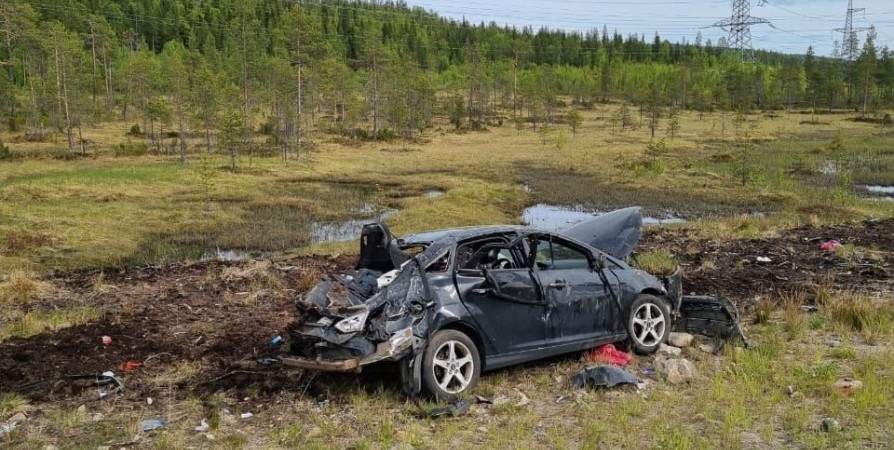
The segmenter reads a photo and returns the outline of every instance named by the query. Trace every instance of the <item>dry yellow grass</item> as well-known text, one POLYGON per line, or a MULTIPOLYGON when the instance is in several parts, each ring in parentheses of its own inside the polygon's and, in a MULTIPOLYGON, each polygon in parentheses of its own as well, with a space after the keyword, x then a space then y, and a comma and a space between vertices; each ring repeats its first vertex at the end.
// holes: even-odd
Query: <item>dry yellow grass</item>
MULTIPOLYGON (((84 130, 95 157, 68 161, 28 157, 0 164, 0 216, 10 219, 0 223, 0 247, 7 237, 25 232, 50 237, 42 246, 0 255, 0 274, 28 263, 41 270, 196 259, 211 248, 310 252, 356 252, 355 241, 307 246, 311 222, 343 220, 368 204, 378 210, 399 209, 388 221, 397 234, 433 228, 490 223, 518 223, 521 208, 534 202, 581 203, 614 207, 640 203, 654 210, 694 209, 717 210, 711 217, 692 216, 688 227, 720 239, 774 234, 777 228, 811 222, 894 215, 891 203, 863 201, 841 189, 803 184, 786 172, 795 160, 812 171, 815 163, 842 155, 826 155, 838 130, 845 130, 842 147, 853 150, 882 148, 886 136, 870 124, 848 121, 849 115, 830 115, 827 124, 803 126, 804 115, 781 113, 773 117, 752 113, 737 133, 730 113, 681 113, 681 130, 673 140, 659 129, 668 151, 650 156, 645 150, 650 141, 648 129, 618 130, 608 121, 618 104, 583 111, 584 122, 575 136, 562 124, 543 134, 528 125, 519 130, 509 124, 479 132, 457 133, 444 121, 422 134, 420 143, 382 142, 347 145, 333 135, 311 134, 316 150, 305 153, 300 161, 282 162, 278 157, 254 158, 250 167, 244 154, 237 174, 227 172, 227 157, 195 153, 186 167, 179 166, 175 156, 114 157, 114 146, 133 138, 124 135, 130 124, 117 123, 84 130), (734 174, 743 156, 736 143, 754 143, 746 168, 752 179, 743 187, 734 174), (773 213, 764 217, 739 215, 766 208, 773 213), (534 181, 534 193, 520 188, 524 181, 534 181), (430 190, 445 192, 441 197, 426 197, 430 190)), ((26 144, 5 133, 4 137, 16 155, 41 155, 55 144, 26 144)))
POLYGON ((35 278, 34 275, 20 269, 14 269, 6 278, 3 282, 0 282, 0 305, 7 307, 14 307, 18 304, 28 301, 47 291, 48 287, 47 283, 41 281, 35 278))

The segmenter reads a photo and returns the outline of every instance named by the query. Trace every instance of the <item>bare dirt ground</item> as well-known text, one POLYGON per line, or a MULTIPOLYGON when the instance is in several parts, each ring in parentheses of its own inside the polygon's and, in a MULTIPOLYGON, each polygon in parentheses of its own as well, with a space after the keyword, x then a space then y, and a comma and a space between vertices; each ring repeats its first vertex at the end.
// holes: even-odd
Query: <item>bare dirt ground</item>
MULTIPOLYGON (((294 392, 295 396, 316 396, 325 378, 312 379, 257 362, 280 352, 270 346, 271 338, 283 332, 292 318, 294 297, 313 285, 323 274, 345 270, 353 264, 353 256, 318 256, 279 261, 214 262, 123 270, 119 272, 81 272, 58 276, 51 281, 58 287, 51 296, 25 306, 35 310, 50 310, 83 301, 99 306, 104 313, 99 321, 23 338, 12 338, 0 343, 0 392, 18 392, 34 403, 57 402, 73 405, 100 401, 95 376, 109 370, 123 376, 126 387, 118 399, 144 402, 148 396, 162 401, 225 392, 241 397, 242 390, 252 389, 252 398, 263 398, 266 393, 294 392), (123 375, 122 365, 132 360, 144 365, 123 375), (111 345, 103 345, 102 336, 112 337, 111 345), (84 379, 66 378, 86 374, 84 379)), ((647 231, 639 250, 670 249, 686 268, 685 292, 725 295, 747 311, 758 297, 787 292, 809 292, 821 283, 843 291, 890 292, 892 288, 892 257, 894 250, 894 220, 855 222, 822 228, 806 227, 788 230, 775 238, 718 242, 693 240, 682 230, 647 231), (849 254, 820 251, 820 242, 834 238, 856 250, 849 254), (757 264, 757 256, 770 258, 771 263, 757 264)))

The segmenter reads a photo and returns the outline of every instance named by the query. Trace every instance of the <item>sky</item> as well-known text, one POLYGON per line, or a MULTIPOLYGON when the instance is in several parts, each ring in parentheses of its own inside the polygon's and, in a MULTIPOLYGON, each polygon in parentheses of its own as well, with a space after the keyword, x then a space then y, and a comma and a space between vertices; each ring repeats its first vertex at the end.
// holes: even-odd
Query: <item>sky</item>
MULTIPOLYGON (((710 26, 718 21, 729 18, 732 13, 732 0, 448 0, 406 0, 406 4, 432 10, 442 16, 457 19, 464 18, 474 23, 495 21, 498 25, 544 27, 584 32, 595 28, 601 32, 603 25, 626 36, 631 33, 645 34, 647 40, 651 42, 656 32, 664 39, 674 42, 693 42, 699 30, 706 42, 709 38, 715 45, 720 37, 727 36, 727 32, 710 26)), ((844 27, 848 0, 769 0, 759 7, 759 0, 751 0, 751 16, 771 20, 772 26, 761 24, 751 26, 752 44, 754 48, 803 55, 811 44, 817 55, 832 56, 834 40, 842 40, 842 34, 832 29, 844 27)), ((877 31, 876 46, 894 48, 894 0, 854 0, 854 9, 866 8, 865 12, 854 13, 854 28, 866 28, 873 24, 877 31)), ((866 33, 862 31, 859 35, 861 46, 866 33)))

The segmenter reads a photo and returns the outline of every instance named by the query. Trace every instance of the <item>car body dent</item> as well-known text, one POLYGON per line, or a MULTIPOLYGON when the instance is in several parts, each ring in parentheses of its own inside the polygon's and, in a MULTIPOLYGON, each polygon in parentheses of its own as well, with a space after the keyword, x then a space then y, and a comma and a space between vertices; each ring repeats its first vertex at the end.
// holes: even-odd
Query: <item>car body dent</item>
MULTIPOLYGON (((672 309, 679 309, 679 293, 667 291, 673 280, 661 279, 629 266, 624 260, 634 237, 638 239, 642 223, 639 208, 628 208, 610 216, 611 232, 625 232, 620 238, 602 239, 616 249, 611 255, 575 237, 521 226, 491 226, 448 229, 410 235, 390 243, 404 248, 421 246, 424 250, 403 261, 391 282, 363 298, 370 281, 367 273, 358 271, 352 276, 332 277, 321 282, 296 302, 298 314, 291 328, 292 350, 303 361, 339 361, 358 360, 358 367, 388 360, 399 361, 405 390, 412 394, 419 390, 420 357, 431 334, 440 329, 453 327, 472 335, 486 370, 588 348, 625 339, 628 308, 640 293, 653 292, 667 299, 672 309), (531 243, 544 236, 566 243, 586 255, 586 264, 567 269, 541 270, 534 264, 531 243), (512 250, 515 268, 467 270, 459 267, 457 251, 464 246, 482 245, 489 243, 512 250), (362 331, 342 333, 335 326, 342 320, 361 311, 368 312, 362 331), (424 268, 446 255, 450 255, 446 270, 427 272, 424 268)), ((597 231, 577 226, 576 236, 599 242, 597 231)))

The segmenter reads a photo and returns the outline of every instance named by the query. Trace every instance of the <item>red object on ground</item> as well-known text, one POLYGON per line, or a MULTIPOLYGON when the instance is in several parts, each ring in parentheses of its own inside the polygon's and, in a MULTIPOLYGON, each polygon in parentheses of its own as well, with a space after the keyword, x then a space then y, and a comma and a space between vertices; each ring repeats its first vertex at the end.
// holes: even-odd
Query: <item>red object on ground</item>
POLYGON ((820 250, 825 251, 833 251, 837 249, 843 245, 838 241, 836 240, 830 240, 825 242, 820 245, 820 250))
POLYGON ((601 362, 622 367, 628 365, 633 358, 630 354, 617 350, 612 344, 607 344, 592 350, 588 355, 588 360, 595 362, 601 362))
POLYGON ((140 362, 131 361, 127 361, 119 366, 120 369, 124 372, 130 372, 142 366, 144 364, 140 362))

